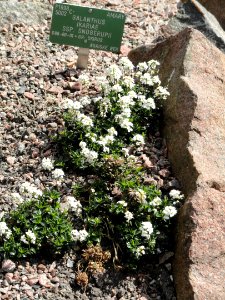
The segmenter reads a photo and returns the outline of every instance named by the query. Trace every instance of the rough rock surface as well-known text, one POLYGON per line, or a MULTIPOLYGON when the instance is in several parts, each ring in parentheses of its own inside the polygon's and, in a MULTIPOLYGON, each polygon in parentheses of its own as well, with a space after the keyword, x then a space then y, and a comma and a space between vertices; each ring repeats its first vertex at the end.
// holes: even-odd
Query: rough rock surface
POLYGON ((19 2, 16 0, 11 0, 7 1, 0 1, 0 7, 1 5, 0 14, 0 26, 4 26, 6 23, 11 22, 12 24, 17 22, 26 24, 30 25, 41 24, 46 23, 46 19, 51 17, 51 11, 50 6, 44 3, 36 2, 31 3, 31 1, 29 2, 19 2))
POLYGON ((223 28, 225 29, 225 1, 223 0, 199 0, 200 3, 205 6, 205 8, 213 14, 215 15, 215 16, 218 20, 223 28))
MULTIPOLYGON (((178 299, 182 300, 199 299, 225 299, 225 286, 224 282, 225 274, 225 245, 224 232, 225 224, 223 215, 225 210, 225 111, 225 55, 213 45, 199 32, 193 29, 185 29, 185 30, 150 49, 143 58, 143 52, 139 53, 139 60, 158 59, 161 63, 161 76, 163 83, 168 85, 171 95, 164 105, 165 124, 164 128, 165 136, 167 140, 168 154, 175 174, 180 181, 187 196, 187 200, 180 212, 178 223, 177 248, 174 268, 174 272, 178 299)), ((138 58, 138 51, 130 52, 130 58, 134 57, 136 63, 138 58)))

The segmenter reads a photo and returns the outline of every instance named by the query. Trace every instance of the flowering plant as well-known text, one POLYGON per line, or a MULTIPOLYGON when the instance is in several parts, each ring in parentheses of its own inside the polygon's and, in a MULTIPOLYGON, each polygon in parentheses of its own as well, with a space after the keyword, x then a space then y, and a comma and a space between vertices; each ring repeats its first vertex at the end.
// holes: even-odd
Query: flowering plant
MULTIPOLYGON (((1 216, 0 223, 0 252, 9 257, 25 257, 42 251, 42 250, 51 252, 53 254, 57 254, 70 243, 72 239, 71 234, 72 228, 72 224, 69 219, 67 214, 60 209, 59 196, 57 192, 51 191, 53 192, 45 192, 44 194, 36 196, 36 194, 29 195, 29 199, 24 199, 23 202, 19 203, 16 209, 13 210, 9 213, 1 216)), ((25 187, 30 189, 30 185, 26 183, 21 186, 21 193, 25 187)), ((33 185, 33 191, 36 191, 33 185)))
POLYGON ((167 97, 168 93, 167 89, 162 87, 158 74, 158 62, 153 60, 146 63, 141 63, 135 68, 131 62, 126 58, 121 58, 119 66, 115 65, 110 66, 105 77, 98 78, 101 90, 101 94, 93 98, 84 97, 75 101, 68 99, 62 105, 65 110, 64 118, 65 120, 65 129, 61 131, 57 139, 58 143, 62 145, 63 151, 67 153, 67 159, 71 161, 77 168, 82 169, 93 167, 97 168, 102 165, 109 154, 116 154, 120 156, 127 156, 129 151, 126 147, 131 146, 137 149, 145 144, 146 131, 153 122, 153 115, 157 114, 161 105, 161 101, 167 97))

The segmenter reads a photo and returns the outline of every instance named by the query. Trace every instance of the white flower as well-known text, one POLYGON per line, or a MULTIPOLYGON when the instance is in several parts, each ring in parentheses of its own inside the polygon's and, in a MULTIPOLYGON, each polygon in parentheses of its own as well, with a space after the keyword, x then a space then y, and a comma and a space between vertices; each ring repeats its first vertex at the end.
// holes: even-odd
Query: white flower
POLYGON ((92 98, 92 102, 94 103, 101 102, 102 99, 104 99, 100 96, 92 98))
POLYGON ((66 99, 63 104, 63 108, 66 109, 72 109, 73 107, 73 101, 70 99, 66 99))
POLYGON ((132 99, 137 98, 137 95, 135 91, 129 91, 127 95, 132 99))
POLYGON ((118 133, 117 132, 114 127, 112 127, 107 130, 109 134, 109 135, 114 136, 115 135, 116 137, 118 133))
POLYGON ((138 202, 143 203, 147 202, 146 201, 146 195, 145 191, 141 189, 137 189, 136 194, 136 195, 138 202))
POLYGON ((82 206, 80 202, 81 201, 76 200, 75 198, 71 196, 67 196, 66 199, 67 202, 70 210, 74 212, 77 217, 81 215, 82 213, 82 206))
POLYGON ((52 172, 52 177, 55 179, 62 179, 65 175, 63 170, 58 168, 57 168, 53 171, 52 172))
POLYGON ((153 232, 153 227, 151 222, 147 221, 146 222, 142 222, 141 225, 141 227, 140 228, 142 237, 147 238, 145 239, 150 239, 150 237, 153 232))
POLYGON ((177 211, 175 207, 171 206, 166 206, 163 210, 163 215, 164 213, 163 219, 166 220, 170 219, 171 218, 177 214, 177 211))
MULTIPOLYGON (((122 126, 120 127, 125 129, 129 132, 131 132, 133 129, 133 123, 128 120, 130 119, 125 118, 124 119, 122 115, 122 118, 119 119, 119 125, 122 126)), ((118 114, 117 116, 119 116, 118 114)))
POLYGON ((179 190, 174 189, 169 192, 169 196, 173 199, 183 199, 184 195, 182 194, 181 193, 179 190))
POLYGON ((150 110, 151 109, 155 109, 156 107, 155 103, 153 98, 150 98, 146 99, 144 95, 138 95, 138 99, 141 106, 146 109, 150 110))
POLYGON ((141 76, 140 77, 140 82, 143 84, 151 86, 155 84, 154 83, 152 77, 149 73, 145 73, 141 76))
POLYGON ((125 107, 129 107, 134 105, 135 103, 132 98, 131 96, 127 95, 119 97, 118 104, 119 102, 120 106, 124 108, 125 107))
POLYGON ((12 193, 11 196, 14 204, 18 205, 24 202, 24 200, 21 196, 20 194, 15 192, 16 193, 12 193))
POLYGON ((25 234, 28 239, 29 239, 32 244, 35 244, 36 240, 36 237, 34 233, 30 230, 28 230, 25 234))
POLYGON ((89 86, 90 79, 89 79, 88 75, 84 74, 81 74, 78 79, 78 82, 81 82, 83 85, 88 86, 89 86))
POLYGON ((80 235, 79 240, 82 242, 86 240, 88 236, 88 232, 84 229, 82 230, 80 230, 79 235, 80 235))
POLYGON ((138 248, 137 246, 136 253, 136 257, 139 258, 141 256, 145 254, 145 247, 143 246, 139 246, 138 248))
POLYGON ((80 102, 82 106, 86 106, 90 104, 92 100, 88 97, 86 96, 82 97, 82 99, 81 97, 80 102))
POLYGON ((129 211, 126 211, 125 214, 124 214, 127 221, 127 222, 131 222, 129 221, 134 218, 133 215, 134 214, 129 211))
POLYGON ((0 222, 0 237, 5 236, 6 239, 8 239, 12 233, 10 229, 8 227, 6 223, 7 222, 0 222))
POLYGON ((159 86, 159 87, 156 88, 158 89, 155 89, 154 93, 156 97, 158 97, 164 100, 168 97, 167 96, 171 95, 170 94, 167 89, 162 87, 163 86, 159 86))
POLYGON ((122 73, 119 67, 115 64, 114 64, 110 66, 107 71, 107 75, 110 79, 113 82, 117 81, 121 78, 122 74, 122 73))
POLYGON ((123 79, 123 86, 124 84, 127 88, 132 89, 134 86, 134 79, 132 77, 128 76, 124 76, 123 79))
POLYGON ((79 146, 83 149, 84 147, 85 149, 87 145, 86 142, 81 141, 79 144, 79 146))
POLYGON ((133 71, 134 67, 133 63, 126 57, 122 57, 119 61, 119 63, 123 68, 125 71, 133 71))
POLYGON ((49 158, 43 158, 42 161, 42 167, 45 171, 46 170, 50 171, 54 169, 53 161, 49 158))
POLYGON ((117 201, 117 204, 124 206, 122 207, 127 207, 127 203, 123 200, 119 201, 117 201))
POLYGON ((77 114, 78 120, 79 121, 83 124, 82 125, 89 127, 92 127, 93 126, 93 122, 91 118, 90 117, 85 115, 86 114, 79 114, 78 116, 77 114))
POLYGON ((148 70, 148 64, 145 62, 140 62, 137 66, 138 70, 142 72, 144 72, 144 71, 148 70))
POLYGON ((161 198, 157 196, 157 197, 154 198, 150 203, 150 205, 155 206, 153 207, 158 206, 162 204, 162 202, 161 198))
POLYGON ((137 134, 133 136, 132 141, 136 143, 135 144, 139 146, 144 144, 145 142, 144 143, 144 138, 141 134, 137 134))
POLYGON ((129 149, 125 148, 120 149, 123 151, 125 157, 128 157, 129 155, 129 149))
POLYGON ((83 156, 84 156, 86 161, 91 164, 98 158, 98 153, 95 151, 89 149, 85 147, 83 147, 81 152, 83 156))
POLYGON ((25 235, 22 235, 20 239, 20 241, 21 241, 26 244, 30 244, 29 243, 27 240, 25 235))
POLYGON ((158 75, 155 76, 154 75, 152 79, 154 83, 155 84, 161 84, 161 80, 160 80, 158 75))
POLYGON ((160 65, 161 64, 157 61, 155 60, 151 60, 147 62, 147 64, 151 69, 155 69, 156 67, 160 65))
POLYGON ((78 241, 82 242, 86 240, 88 236, 88 232, 84 229, 79 231, 75 229, 76 230, 72 230, 71 233, 73 241, 78 241))
POLYGON ((25 183, 22 183, 19 189, 20 194, 21 194, 28 199, 37 198, 40 196, 42 196, 42 191, 40 190, 34 185, 28 182, 23 182, 25 183))
POLYGON ((123 88, 118 84, 116 84, 112 86, 111 89, 113 91, 119 93, 123 91, 123 88))

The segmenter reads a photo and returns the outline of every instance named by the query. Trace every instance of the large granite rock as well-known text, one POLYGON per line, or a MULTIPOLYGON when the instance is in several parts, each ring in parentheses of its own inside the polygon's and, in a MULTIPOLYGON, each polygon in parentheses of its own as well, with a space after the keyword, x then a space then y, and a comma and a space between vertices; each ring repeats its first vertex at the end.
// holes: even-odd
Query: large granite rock
POLYGON ((223 0, 198 0, 201 4, 205 6, 205 8, 213 14, 215 15, 215 16, 218 20, 223 28, 225 29, 225 1, 223 0))
POLYGON ((152 59, 158 59, 161 63, 161 76, 163 84, 168 86, 171 95, 164 105, 164 135, 167 141, 168 153, 174 173, 180 181, 187 199, 180 211, 178 219, 176 252, 174 266, 174 273, 178 300, 205 299, 215 300, 225 299, 225 237, 224 233, 225 225, 225 93, 225 55, 206 39, 199 31, 192 29, 186 29, 180 33, 153 47, 136 49, 129 54, 130 59, 135 62, 152 59))

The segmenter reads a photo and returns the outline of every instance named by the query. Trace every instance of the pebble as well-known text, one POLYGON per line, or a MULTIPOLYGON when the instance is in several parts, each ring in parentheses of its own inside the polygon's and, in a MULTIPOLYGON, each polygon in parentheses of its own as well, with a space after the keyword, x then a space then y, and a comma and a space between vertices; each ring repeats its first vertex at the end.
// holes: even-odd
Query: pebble
POLYGON ((16 267, 16 265, 12 260, 6 259, 4 260, 3 260, 1 269, 3 272, 7 272, 8 273, 14 271, 16 267))

